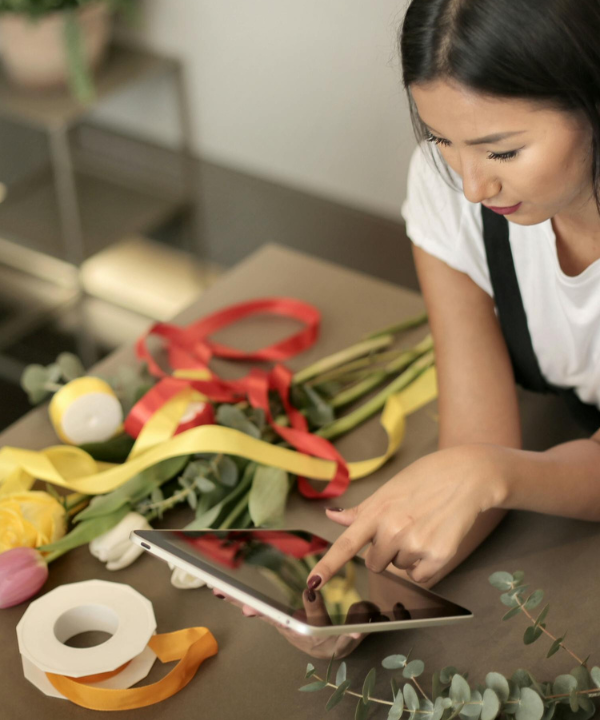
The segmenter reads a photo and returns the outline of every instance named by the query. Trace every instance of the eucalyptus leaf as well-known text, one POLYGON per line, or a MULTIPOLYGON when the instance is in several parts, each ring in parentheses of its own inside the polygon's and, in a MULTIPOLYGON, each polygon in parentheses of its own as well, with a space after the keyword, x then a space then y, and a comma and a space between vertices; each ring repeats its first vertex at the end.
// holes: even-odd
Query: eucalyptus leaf
POLYGON ((317 681, 310 683, 299 688, 300 692, 315 692, 324 689, 328 684, 323 681, 317 681))
POLYGON ((206 477, 198 476, 193 482, 200 492, 204 494, 214 491, 216 487, 215 483, 206 477))
POLYGON ((403 671, 403 677, 409 679, 413 678, 418 677, 424 672, 424 663, 420 660, 413 660, 407 664, 403 671))
POLYGON ((577 688, 579 691, 584 690, 588 690, 593 688, 593 684, 591 675, 587 668, 582 665, 580 665, 571 670, 569 674, 576 678, 577 684, 577 688))
POLYGON ((503 604, 509 607, 515 607, 522 603, 522 595, 526 586, 521 587, 523 588, 516 588, 508 592, 501 595, 500 599, 503 604))
POLYGON ((371 700, 365 705, 360 698, 357 703, 355 714, 355 720, 367 720, 368 715, 371 708, 374 704, 371 700))
POLYGON ((62 554, 75 548, 88 543, 95 538, 111 529, 121 521, 129 511, 129 506, 124 506, 116 509, 113 513, 93 518, 77 524, 70 532, 54 543, 37 548, 44 553, 62 554))
POLYGON ((254 525, 258 526, 280 524, 285 512, 285 507, 290 485, 287 472, 279 468, 263 465, 259 465, 256 470, 250 492, 248 507, 254 525))
POLYGON ((573 689, 570 694, 569 698, 569 702, 572 713, 576 713, 579 709, 579 704, 578 697, 576 689, 573 689))
POLYGON ((553 684, 553 694, 558 695, 569 694, 573 689, 577 689, 577 679, 569 674, 563 674, 558 676, 555 680, 553 684))
POLYGON ((347 673, 346 663, 342 662, 338 668, 336 676, 335 684, 339 686, 346 681, 347 673))
POLYGON ((440 680, 440 676, 439 672, 435 672, 432 677, 432 697, 437 698, 441 696, 443 689, 442 684, 440 680))
POLYGON ((596 687, 600 688, 600 667, 596 666, 595 666, 591 669, 590 674, 592 679, 596 687))
POLYGON ((454 703, 465 703, 470 701, 471 697, 471 693, 470 688, 466 680, 462 676, 457 673, 452 678, 450 689, 450 697, 454 703))
POLYGON ((544 707, 543 702, 539 694, 529 687, 523 687, 521 690, 521 695, 517 711, 515 716, 516 720, 542 720, 544 713, 544 707))
POLYGON ((328 711, 334 707, 340 702, 341 702, 345 694, 345 691, 349 688, 350 684, 350 680, 345 680, 339 685, 329 699, 325 707, 325 710, 328 711))
POLYGON ((220 482, 227 487, 235 487, 239 478, 239 472, 236 463, 231 458, 224 454, 219 460, 217 464, 220 482))
POLYGON ((62 377, 62 373, 58 363, 54 363, 47 366, 48 378, 49 383, 59 383, 62 377))
POLYGON ((500 571, 492 574, 488 579, 491 585, 500 590, 505 591, 510 590, 513 586, 513 575, 507 572, 500 571))
POLYGON ((63 378, 68 381, 76 379, 85 375, 85 369, 80 359, 75 354, 64 352, 58 356, 56 363, 63 378))
POLYGON ((545 658, 549 658, 556 653, 560 649, 561 645, 561 644, 564 640, 566 633, 563 636, 556 639, 551 646, 545 658))
MULTIPOLYGON (((508 681, 502 674, 495 672, 491 672, 486 675, 485 681, 488 688, 494 691, 502 703, 509 699, 510 690, 508 681)), ((485 693, 484 698, 485 700, 485 693)))
POLYGON ((527 687, 531 686, 531 678, 529 674, 526 670, 522 669, 517 669, 511 677, 512 682, 516 684, 520 688, 527 687))
POLYGON ((191 492, 187 494, 186 499, 191 509, 194 510, 197 508, 198 502, 197 496, 192 492, 191 492))
POLYGON ((187 530, 198 530, 210 528, 217 519, 225 506, 230 502, 245 492, 252 481, 253 475, 256 469, 256 463, 249 463, 244 471, 242 479, 232 491, 223 497, 224 488, 218 487, 211 493, 204 495, 198 505, 195 520, 188 524, 184 529, 187 530), (215 499, 221 497, 220 501, 215 499), (216 500, 215 505, 211 504, 216 500))
POLYGON ((218 424, 238 430, 255 438, 260 439, 261 434, 259 429, 247 419, 241 409, 229 404, 223 404, 218 407, 216 414, 216 420, 218 424))
POLYGON ((309 678, 310 677, 314 674, 316 670, 314 665, 311 664, 313 663, 308 663, 307 666, 306 671, 305 678, 309 678))
POLYGON ((405 704, 407 708, 411 713, 411 717, 414 717, 415 713, 419 708, 419 700, 416 692, 414 688, 411 684, 407 683, 403 687, 403 693, 405 704))
POLYGON ((445 685, 450 684, 453 676, 457 673, 457 669, 453 666, 445 666, 440 672, 440 679, 441 683, 445 685))
POLYGON ((129 434, 124 433, 103 442, 82 444, 79 447, 90 455, 96 460, 101 462, 122 463, 128 458, 135 441, 129 434))
POLYGON ((477 720, 481 714, 482 711, 483 701, 481 693, 477 690, 472 692, 470 701, 462 707, 460 714, 461 717, 471 720, 477 720))
MULTIPOLYGON (((397 686, 394 691, 394 686, 392 686, 394 701, 390 713, 393 709, 394 713, 393 717, 400 718, 403 712, 404 706, 404 697, 402 692, 398 691, 397 686)), ((390 716, 388 714, 388 719, 390 716)))
MULTIPOLYGON (((491 688, 489 687, 485 689, 483 696, 483 704, 481 716, 481 720, 494 720, 497 716, 500 710, 500 700, 498 694, 491 688)), ((507 684, 507 692, 508 690, 508 682, 507 684)))
POLYGON ((517 571, 512 574, 514 585, 518 585, 522 583, 525 575, 523 571, 517 571))
POLYGON ((34 364, 26 367, 21 376, 20 381, 21 386, 27 393, 32 404, 37 404, 45 399, 51 392, 44 387, 49 380, 49 374, 45 366, 34 364))
POLYGON ((541 602, 544 596, 543 590, 538 589, 529 596, 525 602, 525 608, 529 610, 533 609, 538 606, 541 602))
POLYGON ((362 702, 366 705, 368 702, 374 688, 376 680, 376 669, 372 668, 369 672, 365 678, 363 685, 362 694, 362 702))
POLYGON ((503 617, 502 620, 505 621, 513 617, 523 611, 521 606, 517 606, 508 611, 503 617))
POLYGON ((390 670, 394 670, 399 669, 405 667, 407 658, 403 655, 390 655, 385 658, 382 662, 382 666, 386 669, 390 670))
POLYGON ((535 622, 535 626, 542 624, 546 617, 548 613, 550 606, 551 605, 547 604, 540 613, 538 617, 535 622))
POLYGON ((431 720, 433 714, 434 708, 433 703, 427 698, 421 698, 419 702, 419 710, 420 708, 419 718, 422 720, 431 720))
POLYGON ((326 682, 329 683, 331 679, 331 676, 333 664, 335 657, 335 653, 331 656, 327 669, 325 679, 326 682))
POLYGON ((441 720, 441 719, 446 708, 444 704, 444 698, 438 696, 435 701, 432 715, 431 720, 441 720))
POLYGON ((309 405, 307 409, 307 418, 313 426, 321 427, 334 421, 335 417, 334 409, 320 396, 318 392, 311 387, 306 385, 304 389, 309 401, 309 405))

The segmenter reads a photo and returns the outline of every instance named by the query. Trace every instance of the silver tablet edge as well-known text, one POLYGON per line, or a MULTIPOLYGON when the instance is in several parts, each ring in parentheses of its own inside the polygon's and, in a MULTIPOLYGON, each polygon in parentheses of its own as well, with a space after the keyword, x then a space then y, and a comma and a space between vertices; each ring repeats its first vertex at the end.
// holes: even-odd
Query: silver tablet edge
POLYGON ((387 631, 397 629, 411 629, 421 627, 456 624, 474 617, 472 613, 462 616, 454 616, 439 618, 427 618, 410 621, 390 621, 383 623, 366 623, 347 625, 335 625, 323 627, 309 625, 297 620, 254 597, 203 571, 196 566, 162 549, 147 539, 143 539, 137 535, 137 531, 132 531, 128 539, 166 562, 178 567, 203 580, 210 586, 220 590, 243 603, 248 605, 287 628, 305 636, 320 637, 366 632, 366 633, 387 631))

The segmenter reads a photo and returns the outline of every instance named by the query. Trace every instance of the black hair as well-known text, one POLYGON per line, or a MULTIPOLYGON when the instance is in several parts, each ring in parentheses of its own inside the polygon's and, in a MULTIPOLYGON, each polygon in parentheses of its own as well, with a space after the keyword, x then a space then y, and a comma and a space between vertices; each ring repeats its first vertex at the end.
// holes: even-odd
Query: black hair
POLYGON ((413 129, 419 143, 429 135, 420 118, 410 91, 410 85, 438 80, 453 81, 485 96, 521 99, 538 102, 548 107, 581 115, 589 121, 592 131, 592 185, 599 212, 600 205, 600 0, 411 0, 399 32, 399 51, 402 63, 403 83, 407 92, 413 129))

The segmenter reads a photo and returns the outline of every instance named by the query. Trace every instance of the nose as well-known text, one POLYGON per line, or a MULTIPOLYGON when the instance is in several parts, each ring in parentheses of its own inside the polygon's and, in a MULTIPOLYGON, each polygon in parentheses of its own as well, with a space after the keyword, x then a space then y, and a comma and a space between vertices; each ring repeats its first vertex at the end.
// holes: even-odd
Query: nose
POLYGON ((499 195, 502 186, 500 182, 493 171, 487 171, 478 163, 462 163, 463 192, 467 200, 473 203, 480 203, 490 200, 499 195))

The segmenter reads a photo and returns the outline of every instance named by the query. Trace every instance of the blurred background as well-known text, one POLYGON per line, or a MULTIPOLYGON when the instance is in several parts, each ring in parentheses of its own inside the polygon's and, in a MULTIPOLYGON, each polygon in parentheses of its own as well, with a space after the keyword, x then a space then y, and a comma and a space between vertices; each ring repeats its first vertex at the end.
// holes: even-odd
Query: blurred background
POLYGON ((78 353, 87 367, 123 343, 133 342, 154 320, 170 320, 219 278, 221 273, 266 243, 279 243, 416 290, 416 278, 401 216, 409 157, 415 145, 402 86, 395 40, 408 0, 164 0, 0 0, 0 428, 6 427, 31 407, 18 381, 26 364, 50 364, 62 350, 78 353))

